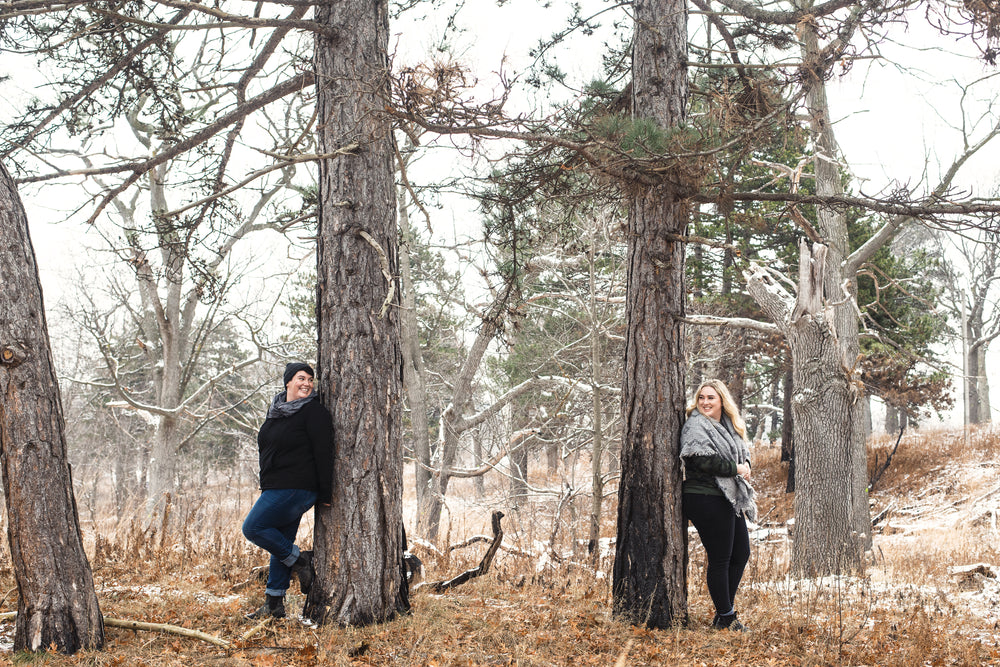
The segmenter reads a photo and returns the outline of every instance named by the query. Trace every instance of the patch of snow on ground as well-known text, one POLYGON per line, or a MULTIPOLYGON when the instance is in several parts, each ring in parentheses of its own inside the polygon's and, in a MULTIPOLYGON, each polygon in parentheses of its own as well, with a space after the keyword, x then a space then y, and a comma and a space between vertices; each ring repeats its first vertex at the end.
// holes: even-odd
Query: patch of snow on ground
POLYGON ((13 652, 14 645, 15 623, 15 619, 9 619, 11 620, 0 623, 0 653, 8 653, 13 652))

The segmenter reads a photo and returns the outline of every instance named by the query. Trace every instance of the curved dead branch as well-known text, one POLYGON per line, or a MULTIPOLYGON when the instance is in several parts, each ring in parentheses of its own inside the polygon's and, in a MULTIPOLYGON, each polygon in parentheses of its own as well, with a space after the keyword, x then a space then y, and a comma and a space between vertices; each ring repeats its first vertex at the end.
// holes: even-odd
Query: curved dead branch
MULTIPOLYGON (((104 616, 103 621, 105 626, 136 630, 152 631, 178 635, 203 641, 222 647, 229 648, 232 642, 200 631, 167 624, 142 622, 104 616)), ((17 616, 17 612, 0 613, 0 620, 14 620, 17 616)))
POLYGON ((501 519, 505 514, 500 511, 493 511, 491 520, 494 538, 479 565, 475 568, 468 570, 449 580, 426 584, 432 592, 441 592, 458 586, 474 578, 480 577, 488 572, 496 553, 499 549, 503 538, 503 531, 501 527, 501 519))

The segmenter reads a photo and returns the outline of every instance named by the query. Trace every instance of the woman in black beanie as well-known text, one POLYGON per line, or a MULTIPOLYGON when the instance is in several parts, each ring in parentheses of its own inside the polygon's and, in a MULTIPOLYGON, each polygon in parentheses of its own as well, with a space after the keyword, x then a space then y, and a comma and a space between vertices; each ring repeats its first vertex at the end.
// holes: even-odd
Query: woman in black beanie
POLYGON ((271 554, 268 580, 265 591, 265 602, 250 618, 285 617, 284 598, 292 573, 297 575, 302 593, 308 593, 314 574, 311 551, 301 551, 294 541, 302 515, 315 504, 329 505, 332 491, 333 435, 331 414, 320 402, 314 388, 314 371, 307 363, 295 362, 286 365, 283 377, 285 389, 274 397, 258 436, 261 494, 243 523, 242 530, 246 538, 271 554))

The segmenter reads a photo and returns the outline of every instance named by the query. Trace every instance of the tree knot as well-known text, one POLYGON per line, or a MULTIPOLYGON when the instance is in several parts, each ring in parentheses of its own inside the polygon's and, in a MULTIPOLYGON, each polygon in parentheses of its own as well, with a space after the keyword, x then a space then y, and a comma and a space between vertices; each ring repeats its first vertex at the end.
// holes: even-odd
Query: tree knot
POLYGON ((0 365, 12 368, 16 367, 28 359, 29 356, 27 348, 17 342, 0 348, 0 365))

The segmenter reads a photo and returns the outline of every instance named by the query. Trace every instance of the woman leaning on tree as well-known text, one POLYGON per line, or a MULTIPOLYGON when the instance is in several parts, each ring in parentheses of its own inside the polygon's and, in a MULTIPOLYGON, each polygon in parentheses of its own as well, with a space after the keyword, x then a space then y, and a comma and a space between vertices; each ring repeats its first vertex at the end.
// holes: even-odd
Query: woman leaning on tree
POLYGON ((751 470, 745 423, 726 385, 718 380, 707 380, 698 387, 694 401, 687 409, 688 417, 681 431, 681 457, 685 473, 682 504, 684 516, 694 525, 705 548, 707 559, 706 577, 708 589, 716 611, 712 628, 746 632, 746 627, 738 620, 735 605, 736 593, 750 555, 749 535, 746 521, 756 519, 755 494, 749 482, 751 470))

